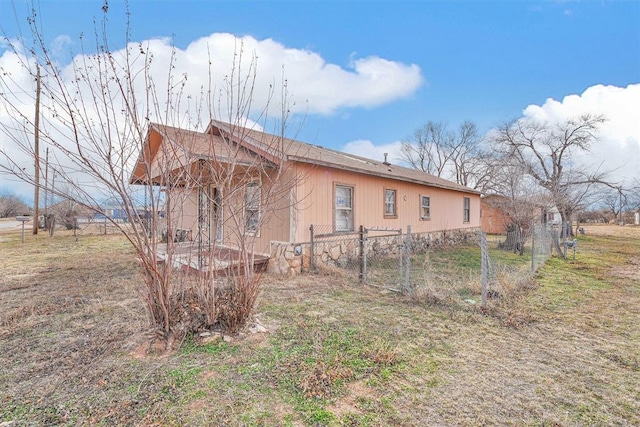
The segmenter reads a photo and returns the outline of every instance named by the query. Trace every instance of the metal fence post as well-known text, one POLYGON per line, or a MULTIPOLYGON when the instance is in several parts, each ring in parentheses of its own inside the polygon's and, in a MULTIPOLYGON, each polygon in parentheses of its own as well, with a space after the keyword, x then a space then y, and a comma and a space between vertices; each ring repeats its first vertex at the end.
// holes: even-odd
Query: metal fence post
POLYGON ((407 231, 405 241, 405 277, 403 290, 403 294, 406 294, 410 292, 410 263, 411 265, 410 258, 411 234, 411 225, 407 225, 407 231))
POLYGON ((402 243, 402 228, 398 229, 398 246, 397 244, 399 263, 399 269, 398 271, 399 277, 402 277, 403 269, 403 255, 404 249, 402 243))
POLYGON ((366 240, 365 233, 366 235, 366 231, 362 224, 359 228, 359 234, 360 256, 359 258, 360 262, 360 273, 359 275, 360 283, 366 283, 367 267, 366 240))
POLYGON ((482 306, 486 308, 487 296, 487 248, 486 235, 483 231, 481 234, 481 239, 480 243, 481 249, 481 273, 482 295, 481 293, 482 301, 482 306))
POLYGON ((309 267, 311 272, 315 272, 315 266, 314 245, 314 227, 312 223, 310 226, 310 252, 309 267))
POLYGON ((537 228, 535 224, 532 224, 531 243, 531 273, 534 274, 535 272, 535 242, 536 228, 537 228))

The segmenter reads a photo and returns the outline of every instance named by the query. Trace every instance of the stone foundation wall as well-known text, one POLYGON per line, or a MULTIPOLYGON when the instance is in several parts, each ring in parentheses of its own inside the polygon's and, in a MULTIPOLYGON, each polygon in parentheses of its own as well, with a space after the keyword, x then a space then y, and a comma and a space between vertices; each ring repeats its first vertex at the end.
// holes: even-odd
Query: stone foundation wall
MULTIPOLYGON (((360 262, 360 243, 357 234, 351 234, 342 239, 338 236, 333 236, 329 239, 322 239, 314 242, 314 265, 318 268, 326 267, 359 270, 360 262)), ((291 276, 310 270, 311 247, 309 242, 301 243, 278 242, 271 241, 271 258, 269 264, 269 272, 291 276)), ((426 233, 411 233, 411 252, 420 252, 448 245, 455 245, 478 241, 480 229, 476 228, 449 230, 426 233)), ((406 235, 367 236, 365 251, 368 257, 391 255, 396 254, 404 247, 406 235)))
POLYGON ((467 228, 469 229, 448 230, 426 233, 412 233, 411 238, 411 252, 423 252, 429 249, 435 249, 444 246, 458 245, 468 243, 475 243, 479 242, 480 228, 467 228))
POLYGON ((272 241, 270 247, 270 258, 268 271, 272 273, 290 276, 294 276, 302 272, 304 260, 306 259, 306 269, 308 269, 308 263, 310 252, 310 248, 308 243, 304 244, 272 241))

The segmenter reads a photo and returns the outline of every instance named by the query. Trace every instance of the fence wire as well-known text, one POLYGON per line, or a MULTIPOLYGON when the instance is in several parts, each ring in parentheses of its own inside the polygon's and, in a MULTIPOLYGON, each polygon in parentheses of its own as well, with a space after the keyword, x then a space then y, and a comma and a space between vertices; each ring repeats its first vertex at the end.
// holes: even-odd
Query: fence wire
POLYGON ((332 225, 312 225, 310 228, 310 257, 309 266, 312 271, 335 272, 339 272, 344 273, 350 276, 356 281, 361 280, 362 268, 361 232, 357 231, 341 232, 334 232, 332 225))
POLYGON ((543 265, 550 256, 554 243, 554 231, 545 225, 537 225, 529 231, 505 235, 484 235, 479 232, 465 235, 448 232, 416 234, 399 229, 367 228, 362 227, 357 231, 349 233, 333 233, 329 226, 312 228, 312 253, 316 268, 343 271, 355 280, 376 286, 411 294, 426 301, 444 301, 463 304, 485 303, 493 298, 499 298, 526 284, 539 267, 543 265))

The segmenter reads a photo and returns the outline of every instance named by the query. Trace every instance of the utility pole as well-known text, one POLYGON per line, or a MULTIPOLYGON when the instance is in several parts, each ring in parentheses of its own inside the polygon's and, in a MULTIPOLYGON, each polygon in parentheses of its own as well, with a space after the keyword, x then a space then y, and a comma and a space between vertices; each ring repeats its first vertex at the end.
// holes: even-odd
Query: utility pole
POLYGON ((45 186, 44 207, 45 229, 48 229, 48 217, 47 219, 48 213, 48 172, 49 168, 48 164, 49 158, 49 149, 48 146, 46 150, 45 171, 45 186))
POLYGON ((34 206, 33 229, 32 231, 33 235, 37 235, 39 227, 39 211, 40 169, 39 140, 40 97, 41 88, 40 81, 40 69, 37 65, 36 90, 35 121, 34 137, 35 153, 35 171, 34 178, 35 182, 34 199, 34 206))

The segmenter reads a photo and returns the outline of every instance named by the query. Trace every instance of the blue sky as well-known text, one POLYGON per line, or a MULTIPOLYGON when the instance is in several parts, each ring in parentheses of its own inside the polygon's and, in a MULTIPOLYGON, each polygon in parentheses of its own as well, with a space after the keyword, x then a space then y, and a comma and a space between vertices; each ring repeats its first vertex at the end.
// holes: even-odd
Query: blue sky
MULTIPOLYGON (((172 37, 177 48, 186 50, 193 41, 219 33, 249 36, 259 42, 270 39, 284 48, 314 54, 350 76, 345 85, 324 89, 325 80, 317 81, 301 66, 275 54, 266 58, 273 50, 260 51, 259 68, 263 60, 285 64, 285 74, 311 76, 292 85, 292 95, 304 92, 311 105, 298 139, 337 149, 347 149, 378 158, 376 147, 392 152, 395 143, 409 136, 416 128, 430 120, 443 121, 454 127, 465 120, 475 121, 484 132, 505 121, 522 117, 526 108, 532 104, 556 111, 565 107, 564 97, 578 95, 581 106, 576 111, 593 107, 606 111, 618 108, 627 114, 637 96, 618 101, 619 91, 635 90, 640 81, 640 1, 310 1, 214 1, 130 0, 132 40, 141 41, 159 37, 172 37), (378 58, 405 68, 400 72, 390 71, 383 81, 362 78, 354 91, 327 107, 314 109, 314 94, 306 95, 307 87, 315 87, 327 97, 349 90, 362 73, 354 68, 357 61, 378 58), (367 96, 377 90, 384 92, 378 99, 367 96), (388 80, 396 80, 385 90, 388 80), (549 106, 548 98, 558 101, 549 106), (584 93, 592 87, 589 98, 584 93)), ((102 1, 39 0, 39 11, 45 35, 50 41, 68 35, 66 47, 76 50, 79 33, 92 34, 92 18, 101 16, 102 1)), ((23 36, 27 33, 24 1, 0 0, 0 25, 7 36, 14 38, 20 36, 15 17, 21 22, 23 36)), ((628 177, 640 168, 640 126, 627 123, 619 126, 629 128, 618 143, 630 150, 622 161, 628 177)), ((124 2, 111 0, 109 8, 112 48, 122 40, 124 2)), ((368 65, 376 74, 380 61, 368 65)), ((597 156, 610 151, 608 146, 596 151, 597 156)), ((294 99, 300 106, 306 99, 294 99)), ((611 110, 615 126, 617 113, 611 110)))

